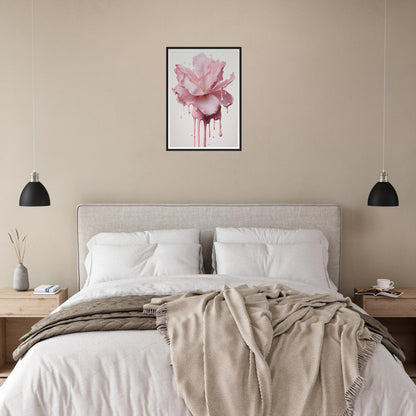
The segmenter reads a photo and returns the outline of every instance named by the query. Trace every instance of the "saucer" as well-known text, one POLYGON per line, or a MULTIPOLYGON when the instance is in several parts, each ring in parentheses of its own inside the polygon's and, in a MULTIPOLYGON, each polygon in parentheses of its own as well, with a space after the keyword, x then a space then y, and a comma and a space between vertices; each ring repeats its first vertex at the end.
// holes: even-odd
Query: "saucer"
POLYGON ((378 290, 381 291, 389 291, 394 289, 394 285, 391 284, 389 287, 390 288, 383 288, 379 287, 376 285, 373 286, 373 288, 378 290))

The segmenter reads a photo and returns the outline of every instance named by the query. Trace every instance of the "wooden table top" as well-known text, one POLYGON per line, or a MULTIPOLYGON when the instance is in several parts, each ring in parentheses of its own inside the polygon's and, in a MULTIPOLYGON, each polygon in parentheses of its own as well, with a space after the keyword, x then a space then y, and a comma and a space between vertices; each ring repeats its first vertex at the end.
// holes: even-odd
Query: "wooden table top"
POLYGON ((49 298, 54 296, 58 296, 62 293, 63 293, 67 292, 67 288, 63 287, 59 292, 53 295, 48 294, 34 295, 33 290, 34 292, 34 288, 30 288, 26 291, 17 291, 12 288, 8 287, 2 287, 4 288, 0 288, 0 298, 15 299, 13 298, 20 299, 24 299, 36 297, 37 298, 45 297, 49 298))

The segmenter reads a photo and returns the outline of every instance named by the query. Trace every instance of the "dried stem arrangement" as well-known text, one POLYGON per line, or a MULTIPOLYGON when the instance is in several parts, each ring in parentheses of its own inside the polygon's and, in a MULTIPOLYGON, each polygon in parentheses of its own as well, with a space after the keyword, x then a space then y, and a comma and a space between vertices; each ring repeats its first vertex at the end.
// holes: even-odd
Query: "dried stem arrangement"
POLYGON ((13 244, 18 261, 21 264, 23 264, 26 248, 26 241, 27 236, 24 236, 21 240, 19 234, 19 233, 17 229, 15 229, 15 230, 9 233, 8 234, 10 238, 12 244, 13 244))

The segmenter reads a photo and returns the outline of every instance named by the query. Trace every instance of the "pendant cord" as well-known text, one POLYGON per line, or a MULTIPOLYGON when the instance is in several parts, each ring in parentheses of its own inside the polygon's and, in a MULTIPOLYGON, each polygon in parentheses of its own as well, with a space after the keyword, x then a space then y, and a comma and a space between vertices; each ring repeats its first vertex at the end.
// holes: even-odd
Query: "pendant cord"
POLYGON ((384 72, 383 87, 384 91, 383 102, 383 131, 382 154, 382 170, 384 173, 385 167, 385 151, 386 129, 386 63, 387 41, 387 0, 385 0, 384 21, 384 72))
POLYGON ((34 0, 32 0, 32 13, 31 17, 32 31, 32 134, 33 150, 32 148, 33 156, 33 171, 36 171, 36 134, 35 111, 35 85, 34 62, 34 0))

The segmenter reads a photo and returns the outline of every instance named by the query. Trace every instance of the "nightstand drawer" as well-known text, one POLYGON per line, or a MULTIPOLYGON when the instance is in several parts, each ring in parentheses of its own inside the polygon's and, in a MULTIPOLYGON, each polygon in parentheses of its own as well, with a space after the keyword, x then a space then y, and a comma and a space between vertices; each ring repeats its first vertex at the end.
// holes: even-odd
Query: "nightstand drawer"
POLYGON ((397 298, 397 299, 382 297, 380 296, 371 298, 368 296, 363 299, 362 306, 369 314, 375 317, 416 317, 416 299, 397 298))
POLYGON ((32 298, 16 299, 17 300, 5 299, 0 299, 0 316, 43 316, 47 315, 57 307, 58 305, 56 298, 36 298, 37 295, 33 295, 32 298))
POLYGON ((33 289, 29 289, 28 291, 20 292, 15 291, 9 288, 0 288, 0 317, 44 317, 54 310, 68 298, 68 289, 63 287, 58 294, 52 295, 33 295, 33 289))

